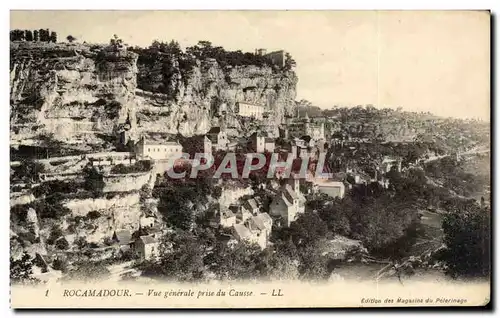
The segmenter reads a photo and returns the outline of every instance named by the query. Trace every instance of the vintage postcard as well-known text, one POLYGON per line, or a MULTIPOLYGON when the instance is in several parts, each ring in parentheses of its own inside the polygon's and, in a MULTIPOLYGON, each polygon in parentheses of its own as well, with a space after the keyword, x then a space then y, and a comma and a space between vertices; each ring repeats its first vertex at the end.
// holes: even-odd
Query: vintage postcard
POLYGON ((11 307, 16 308, 251 308, 487 306, 490 301, 491 250, 490 135, 490 11, 10 11, 10 257, 11 307))

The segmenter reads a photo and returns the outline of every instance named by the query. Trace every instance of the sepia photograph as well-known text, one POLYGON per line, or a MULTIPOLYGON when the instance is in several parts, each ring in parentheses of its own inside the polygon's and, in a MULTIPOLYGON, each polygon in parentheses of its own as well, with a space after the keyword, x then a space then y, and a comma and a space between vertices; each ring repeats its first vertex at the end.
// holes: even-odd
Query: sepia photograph
POLYGON ((492 267, 490 69, 491 15, 490 11, 187 11, 11 10, 10 15, 10 279, 12 308, 229 308, 485 307, 490 303, 492 267))

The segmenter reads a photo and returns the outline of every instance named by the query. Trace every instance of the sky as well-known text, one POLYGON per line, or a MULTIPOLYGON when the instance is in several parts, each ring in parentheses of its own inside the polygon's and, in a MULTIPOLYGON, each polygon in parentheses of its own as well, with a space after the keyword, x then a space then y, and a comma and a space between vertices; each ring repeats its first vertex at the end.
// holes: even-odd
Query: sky
POLYGON ((402 108, 409 111, 422 111, 448 117, 490 119, 490 13, 475 11, 11 11, 11 29, 31 29, 48 28, 58 33, 60 41, 70 34, 82 41, 93 43, 106 43, 115 33, 129 45, 147 46, 154 40, 177 40, 183 48, 194 45, 200 40, 206 40, 230 50, 238 50, 254 52, 256 48, 265 48, 269 51, 283 49, 291 54, 297 63, 296 71, 299 79, 297 87, 297 100, 305 99, 322 108, 371 104, 378 108, 402 108))

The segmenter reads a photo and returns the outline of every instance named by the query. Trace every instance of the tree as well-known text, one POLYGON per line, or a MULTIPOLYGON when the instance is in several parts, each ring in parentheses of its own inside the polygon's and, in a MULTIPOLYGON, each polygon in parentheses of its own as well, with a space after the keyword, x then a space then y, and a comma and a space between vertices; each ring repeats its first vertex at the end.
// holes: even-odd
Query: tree
POLYGON ((102 281, 108 278, 111 274, 109 270, 106 265, 100 262, 81 262, 80 264, 74 264, 76 268, 68 272, 64 277, 65 280, 72 281, 97 282, 102 281))
POLYGON ((261 250, 257 245, 244 242, 240 242, 234 246, 229 246, 221 241, 206 258, 206 262, 210 270, 215 273, 218 279, 225 280, 241 280, 254 279, 262 276, 262 271, 265 267, 261 257, 261 250))
POLYGON ((44 165, 39 163, 32 160, 22 160, 20 166, 15 170, 14 177, 18 178, 23 181, 27 183, 33 183, 37 182, 39 177, 40 173, 43 173, 45 169, 44 165))
MULTIPOLYGON (((342 202, 338 199, 334 200, 330 200, 328 205, 322 204, 318 210, 318 214, 328 227, 334 234, 345 235, 345 236, 350 235, 350 223, 347 212, 351 207, 347 204, 342 202)), ((349 200, 345 200, 346 203, 349 200)))
POLYGON ((141 188, 139 194, 140 194, 140 198, 141 202, 143 202, 147 199, 152 197, 152 190, 148 183, 146 184, 142 187, 141 188))
POLYGON ((81 236, 76 239, 75 238, 74 245, 76 246, 80 249, 85 249, 83 248, 87 247, 88 243, 85 238, 86 237, 81 236))
POLYGON ((59 270, 65 273, 68 267, 69 263, 67 260, 67 259, 60 258, 56 258, 53 262, 52 264, 52 268, 55 270, 59 270))
POLYGON ((50 42, 57 43, 57 33, 53 31, 52 31, 50 35, 50 42))
POLYGON ((110 39, 110 46, 114 48, 116 50, 121 49, 123 46, 123 40, 119 38, 115 33, 113 36, 114 37, 110 39))
POLYGON ((45 42, 50 42, 50 36, 49 29, 40 29, 39 31, 39 35, 40 41, 45 42))
POLYGON ((66 37, 66 40, 70 43, 72 43, 78 39, 74 37, 75 36, 69 35, 66 37))
POLYGON ((31 30, 27 30, 26 29, 25 34, 26 41, 31 41, 29 42, 33 41, 33 32, 31 30))
POLYGON ((296 66, 296 62, 295 61, 289 53, 287 52, 285 55, 285 70, 290 70, 296 66))
POLYGON ((21 41, 25 40, 25 30, 21 30, 17 29, 15 30, 11 30, 10 33, 10 40, 13 41, 21 41))
POLYGON ((40 41, 39 40, 39 32, 38 30, 34 30, 33 33, 33 40, 36 42, 40 41))
POLYGON ((273 248, 266 249, 263 253, 267 257, 265 261, 267 265, 265 272, 266 277, 272 280, 296 280, 299 276, 298 268, 299 262, 299 254, 297 249, 291 240, 289 240, 284 242, 280 241, 275 244, 273 248))
POLYGON ((290 225, 290 234, 294 244, 298 247, 309 245, 315 243, 319 240, 326 237, 328 230, 326 225, 324 221, 314 212, 306 211, 306 213, 300 215, 298 219, 290 225))
POLYGON ((54 242, 58 239, 63 236, 62 230, 61 229, 59 225, 54 225, 51 230, 51 231, 47 240, 47 244, 54 244, 54 242))
POLYGON ((10 261, 10 278, 13 284, 35 284, 41 282, 33 276, 33 272, 32 267, 33 267, 33 263, 32 259, 30 255, 25 252, 22 257, 19 259, 14 260, 11 256, 10 261))
POLYGON ((97 219, 102 216, 101 215, 99 211, 98 211, 95 210, 91 211, 87 213, 87 217, 88 219, 93 220, 97 219))
POLYGON ((491 234, 491 229, 490 210, 486 209, 481 209, 474 203, 454 203, 454 207, 452 211, 443 218, 443 229, 445 237, 446 250, 438 257, 447 264, 447 273, 453 277, 486 277, 490 275, 490 270, 491 258, 490 254, 491 234))
POLYGON ((102 173, 98 171, 95 167, 89 166, 88 166, 83 170, 84 182, 84 189, 85 189, 92 192, 95 196, 97 196, 101 194, 105 185, 104 181, 104 177, 102 173))
POLYGON ((180 230, 172 234, 164 236, 161 241, 161 252, 159 262, 146 262, 141 266, 145 275, 170 279, 174 279, 180 281, 195 281, 204 278, 204 271, 203 256, 205 252, 204 248, 196 236, 189 232, 180 230))
POLYGON ((299 253, 300 257, 300 264, 299 269, 300 277, 308 281, 315 280, 322 280, 327 278, 328 273, 327 264, 328 258, 320 252, 320 248, 316 242, 315 244, 309 245, 302 248, 299 253))

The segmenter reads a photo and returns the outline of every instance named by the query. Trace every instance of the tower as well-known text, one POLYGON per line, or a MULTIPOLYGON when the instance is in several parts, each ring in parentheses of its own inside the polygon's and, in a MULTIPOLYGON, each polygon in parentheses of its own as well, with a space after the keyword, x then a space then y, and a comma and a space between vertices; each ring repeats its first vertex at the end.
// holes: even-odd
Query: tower
POLYGON ((294 191, 297 193, 300 193, 300 182, 299 175, 292 173, 289 180, 289 183, 294 191))
POLYGON ((304 134, 306 135, 310 135, 310 119, 307 113, 307 111, 304 117, 304 134))
POLYGON ((325 123, 323 122, 321 122, 320 127, 320 139, 325 139, 325 123))

